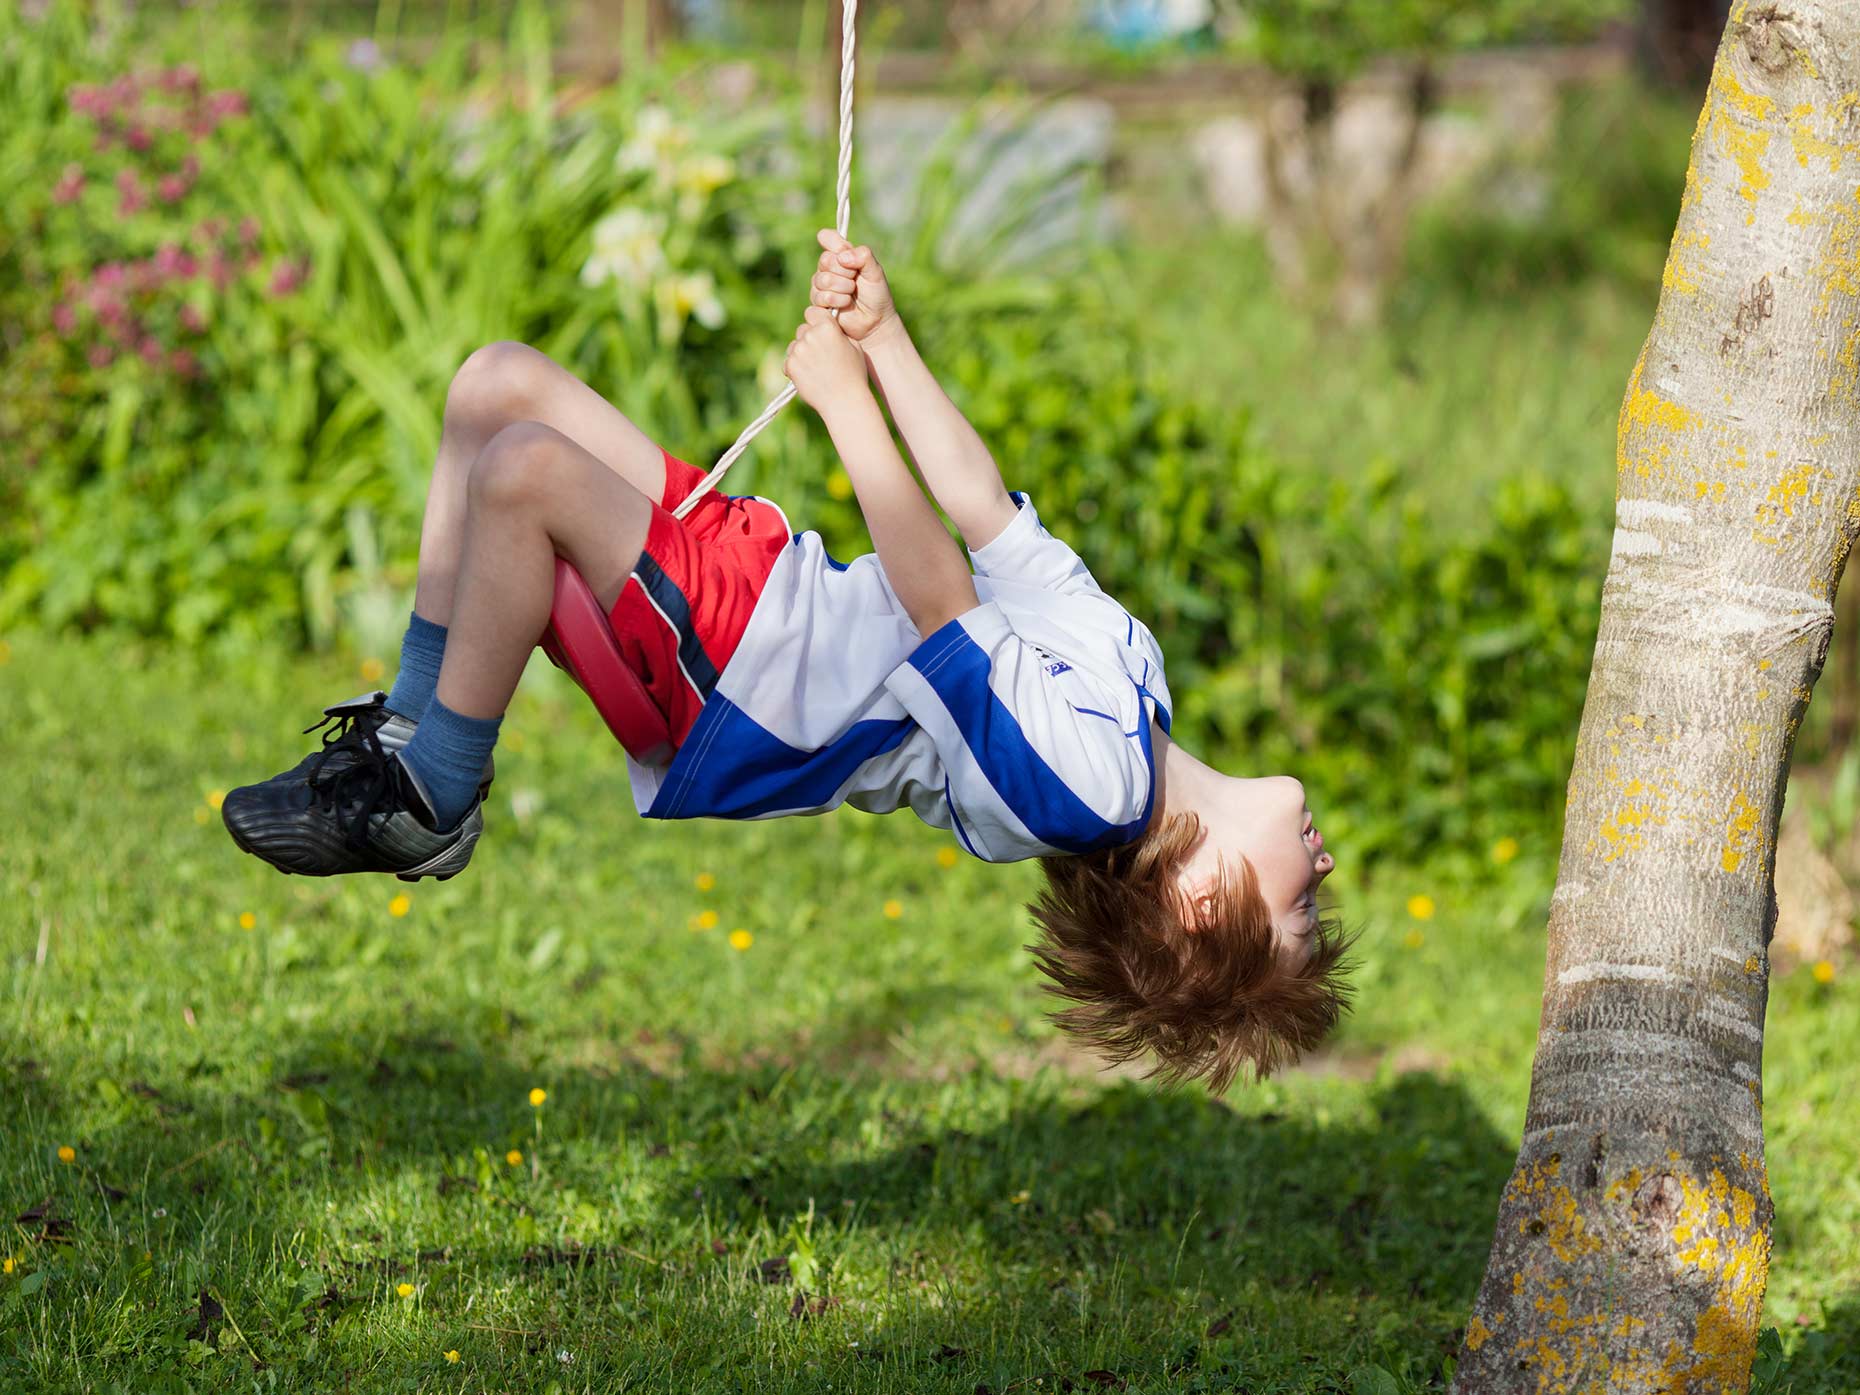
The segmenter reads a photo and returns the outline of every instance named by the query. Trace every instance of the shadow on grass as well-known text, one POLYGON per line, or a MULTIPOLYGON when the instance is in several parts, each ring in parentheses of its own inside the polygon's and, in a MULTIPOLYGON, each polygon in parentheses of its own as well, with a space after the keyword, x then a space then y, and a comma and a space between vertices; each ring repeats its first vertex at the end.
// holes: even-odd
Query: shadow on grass
MULTIPOLYGON (((958 1357, 1002 1346, 1002 1313, 1034 1328, 1044 1349, 1081 1349, 1091 1331, 1066 1295, 1109 1287, 1135 1316, 1114 1343, 1129 1369, 1178 1370, 1248 1349, 1303 1351, 1311 1362, 1400 1350, 1418 1376, 1438 1370, 1476 1287, 1512 1151, 1457 1084, 1418 1074, 1337 1101, 1346 1118, 1244 1113, 1196 1091, 1169 1096, 1127 1079, 1095 1088, 1064 1080, 923 1082, 847 1073, 839 1039, 817 1040, 796 1064, 717 1069, 686 1044, 618 1038, 602 1059, 540 1067, 522 1058, 521 1037, 434 1017, 372 1021, 286 1043, 273 1064, 149 1061, 150 1079, 122 1081, 111 1124, 83 1140, 86 1168, 53 1171, 76 1250, 72 1280, 106 1290, 123 1216, 168 1211, 174 1252, 211 1246, 215 1232, 239 1232, 255 1287, 290 1254, 318 1255, 334 1292, 435 1263, 556 1294, 548 1269, 637 1298, 640 1261, 674 1301, 727 1284, 756 1294, 804 1215, 818 1244, 814 1295, 871 1289, 874 1245, 890 1271, 888 1307, 945 1295, 925 1317, 958 1357), (532 1151, 529 1089, 547 1084, 541 1188, 514 1188, 503 1150, 532 1151), (322 1241, 305 1248, 302 1192, 331 1203, 322 1241), (381 1194, 400 1188, 438 1198, 383 1222, 381 1194), (1314 1313, 1335 1318, 1334 1347, 1314 1352, 1314 1313), (534 1224, 486 1226, 491 1200, 534 1224), (857 1243, 862 1281, 835 1268, 857 1243), (111 1236, 86 1264, 84 1235, 111 1236)), ((0 1057, 15 1082, 0 1118, 36 1133, 66 1110, 56 1061, 24 1070, 15 1042, 0 1057)), ((883 1340, 836 1359, 898 1377, 938 1351, 894 1311, 883 1340)), ((726 1340, 702 1321, 686 1324, 685 1344, 726 1340)), ((922 1372, 954 1380, 961 1362, 947 1357, 922 1372)), ((964 1391, 1004 1368, 968 1368, 964 1391)), ((855 1045, 872 1030, 856 1019, 841 1024, 855 1045)), ((596 1295, 586 1313, 597 1324, 610 1304, 596 1295)), ((172 1306, 194 1280, 176 1279, 166 1298, 172 1306)))

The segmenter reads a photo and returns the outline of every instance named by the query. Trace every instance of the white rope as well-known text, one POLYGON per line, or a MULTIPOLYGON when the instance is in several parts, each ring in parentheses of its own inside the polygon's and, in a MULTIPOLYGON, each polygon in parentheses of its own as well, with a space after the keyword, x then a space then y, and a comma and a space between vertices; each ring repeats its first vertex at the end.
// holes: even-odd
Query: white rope
MULTIPOLYGON (((849 240, 854 78, 855 20, 858 0, 843 0, 842 59, 840 78, 840 112, 838 174, 836 192, 836 225, 841 238, 849 240)), ((791 381, 746 428, 717 464, 672 512, 674 517, 683 519, 722 477, 752 441, 798 393, 791 381)), ((830 312, 837 323, 840 312, 836 307, 830 312)))

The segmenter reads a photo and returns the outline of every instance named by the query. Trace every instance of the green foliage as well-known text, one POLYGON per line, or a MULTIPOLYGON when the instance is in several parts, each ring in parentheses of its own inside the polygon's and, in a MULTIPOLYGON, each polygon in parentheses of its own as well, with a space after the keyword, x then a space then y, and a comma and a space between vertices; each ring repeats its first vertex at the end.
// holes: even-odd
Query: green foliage
POLYGON ((1335 81, 1348 76, 1370 58, 1386 54, 1438 56, 1460 50, 1531 41, 1589 38, 1603 23, 1632 13, 1634 0, 1232 0, 1242 22, 1238 46, 1281 71, 1315 79, 1335 81))
MULTIPOLYGON (((338 596, 355 582, 352 516, 377 540, 393 579, 407 580, 449 379, 474 348, 501 338, 532 343, 610 393, 676 449, 706 451, 761 405, 754 354, 791 331, 814 228, 784 141, 796 113, 791 103, 764 101, 736 117, 696 113, 696 102, 634 85, 605 89, 560 119, 548 115, 547 30, 533 6, 516 10, 510 61, 469 92, 465 46, 448 40, 424 69, 355 70, 328 44, 296 64, 266 66, 264 45, 221 35, 204 50, 209 85, 250 94, 250 113, 196 148, 201 181, 182 204, 124 211, 100 185, 165 153, 91 149, 92 116, 70 110, 71 88, 149 72, 151 63, 202 50, 178 24, 92 46, 72 0, 61 0, 41 22, 5 9, 0 36, 33 60, 7 69, 12 126, 4 161, 21 193, 0 215, 1 318, 22 328, 0 413, 27 447, 2 487, 15 506, 0 526, 0 621, 123 625, 189 640, 219 629, 327 640, 339 623, 338 596), (177 275, 129 306, 128 348, 163 336, 183 296, 196 301, 208 327, 191 342, 197 377, 111 349, 105 323, 59 320, 80 297, 106 300, 111 280, 163 256, 208 259, 199 224, 252 219, 284 274, 249 265, 224 288, 177 275), (86 176, 79 202, 57 202, 58 182, 72 163, 86 176), (540 86, 525 108, 501 92, 519 78, 540 86)), ((224 9, 213 22, 238 29, 238 11, 224 9)))

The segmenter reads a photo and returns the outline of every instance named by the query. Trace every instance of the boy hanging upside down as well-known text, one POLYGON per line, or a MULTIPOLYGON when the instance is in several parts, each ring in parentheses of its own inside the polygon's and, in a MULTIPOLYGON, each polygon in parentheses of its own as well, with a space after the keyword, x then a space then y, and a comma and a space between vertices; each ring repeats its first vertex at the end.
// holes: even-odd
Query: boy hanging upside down
POLYGON ((1042 935, 1031 951, 1068 1007, 1052 1019, 1115 1062, 1153 1051, 1153 1074, 1225 1088, 1244 1063, 1263 1075, 1315 1045, 1344 1010, 1343 935, 1316 911, 1317 888, 1334 865, 1293 777, 1229 777, 1174 744, 1163 654, 1151 632, 1101 589, 1075 551, 1044 528, 1027 493, 1007 491, 987 449, 917 355, 874 254, 825 229, 809 306, 784 370, 825 423, 855 488, 876 551, 841 563, 767 499, 710 492, 682 521, 671 514, 705 473, 668 454, 573 374, 523 344, 495 343, 469 356, 452 383, 423 527, 415 603, 394 688, 326 708, 324 745, 285 773, 227 794, 222 816, 238 845, 284 871, 312 875, 365 871, 448 878, 467 865, 480 834, 500 719, 550 617, 558 553, 581 573, 607 612, 624 655, 668 720, 676 754, 667 766, 627 765, 637 810, 644 818, 754 818, 823 813, 843 803, 878 814, 905 806, 986 862, 1039 858, 1046 885, 1032 909, 1042 935), (865 378, 870 371, 933 495, 967 542, 966 562, 899 453, 865 378))

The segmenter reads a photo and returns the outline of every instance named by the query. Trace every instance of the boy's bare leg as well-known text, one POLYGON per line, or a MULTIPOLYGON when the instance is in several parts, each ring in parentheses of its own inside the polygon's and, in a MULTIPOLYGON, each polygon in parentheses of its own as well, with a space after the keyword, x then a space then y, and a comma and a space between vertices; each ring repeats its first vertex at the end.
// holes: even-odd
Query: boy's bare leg
POLYGON ((442 435, 424 515, 414 611, 435 624, 449 627, 453 613, 468 509, 468 483, 473 466, 487 445, 505 428, 526 421, 542 423, 579 445, 585 453, 655 503, 664 496, 665 472, 661 448, 623 414, 579 378, 538 350, 514 341, 499 341, 478 349, 463 362, 448 391, 442 435))
MULTIPOLYGON (((437 686, 439 702, 463 716, 488 719, 503 714, 528 659, 548 621, 553 599, 555 556, 561 554, 582 574, 605 610, 613 606, 643 548, 654 502, 579 444, 555 428, 525 420, 496 432, 475 461, 467 478, 459 563, 448 617, 450 628, 437 686)), ((422 552, 422 585, 426 578, 426 554, 422 552)))

